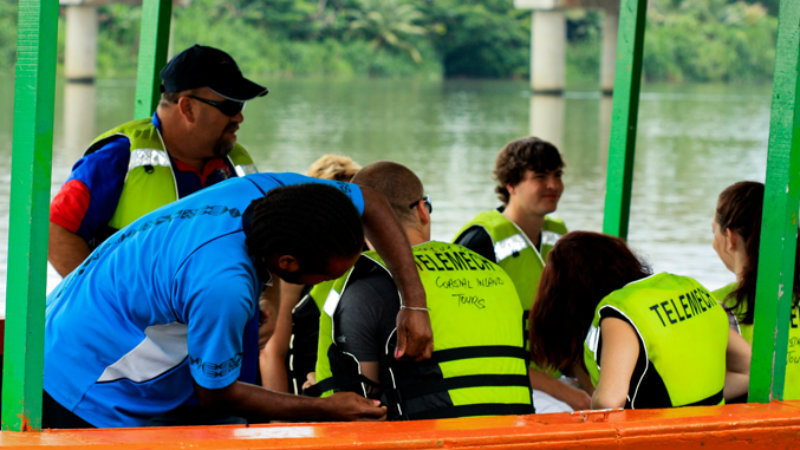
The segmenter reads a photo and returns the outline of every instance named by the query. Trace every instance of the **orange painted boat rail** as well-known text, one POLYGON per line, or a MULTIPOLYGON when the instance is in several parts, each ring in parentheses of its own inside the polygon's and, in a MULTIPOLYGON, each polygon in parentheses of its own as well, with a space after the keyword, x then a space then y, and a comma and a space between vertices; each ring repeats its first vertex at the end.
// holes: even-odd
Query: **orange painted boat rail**
POLYGON ((569 449, 675 449, 686 450, 695 448, 735 450, 758 449, 780 450, 800 448, 800 401, 775 402, 768 404, 746 404, 668 409, 600 411, 534 415, 452 419, 381 423, 315 423, 238 426, 177 427, 91 430, 47 430, 40 432, 0 432, 0 446, 27 449, 46 447, 52 449, 92 449, 113 448, 119 450, 158 449, 277 449, 288 450, 311 449, 569 449))

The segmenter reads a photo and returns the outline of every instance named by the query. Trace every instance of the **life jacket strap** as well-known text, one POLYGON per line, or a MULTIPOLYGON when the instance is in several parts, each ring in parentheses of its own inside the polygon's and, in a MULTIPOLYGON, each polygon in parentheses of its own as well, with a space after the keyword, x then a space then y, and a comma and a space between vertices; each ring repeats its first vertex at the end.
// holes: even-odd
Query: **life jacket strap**
POLYGON ((422 383, 417 380, 410 380, 398 386, 398 390, 403 399, 408 400, 427 395, 439 392, 446 392, 451 390, 463 388, 495 386, 505 387, 516 386, 529 388, 530 382, 527 375, 498 374, 499 375, 472 375, 453 377, 422 383))
POLYGON ((436 362, 443 362, 455 360, 475 358, 498 357, 509 357, 523 359, 527 359, 528 354, 523 347, 499 345, 492 346, 482 346, 460 347, 434 351, 431 359, 436 362))
POLYGON ((315 384, 306 388, 302 390, 302 395, 306 396, 315 397, 319 397, 323 394, 321 393, 331 390, 335 387, 335 383, 333 377, 331 377, 321 380, 315 384))
POLYGON ((721 404, 723 400, 723 390, 720 391, 708 397, 693 403, 685 405, 679 405, 682 406, 712 406, 721 404))
POLYGON ((335 377, 331 377, 324 379, 309 387, 302 390, 302 396, 319 397, 324 393, 328 391, 333 391, 337 392, 341 390, 348 390, 354 385, 359 383, 367 387, 379 388, 379 385, 361 374, 352 374, 351 376, 338 379, 335 377))

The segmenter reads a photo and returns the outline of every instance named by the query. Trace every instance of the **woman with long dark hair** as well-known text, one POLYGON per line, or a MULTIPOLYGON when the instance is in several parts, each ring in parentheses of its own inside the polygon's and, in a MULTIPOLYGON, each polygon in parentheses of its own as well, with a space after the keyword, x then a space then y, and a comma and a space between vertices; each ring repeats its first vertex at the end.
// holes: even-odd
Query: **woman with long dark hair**
POLYGON ((592 408, 654 408, 676 406, 720 404, 724 398, 733 398, 746 392, 749 375, 750 350, 745 341, 729 328, 724 310, 704 287, 692 278, 665 273, 652 275, 651 268, 632 253, 622 239, 592 232, 571 232, 562 237, 551 251, 542 276, 537 297, 530 315, 532 360, 541 366, 562 369, 585 366, 593 384, 592 408))
MULTIPOLYGON (((736 275, 737 281, 712 292, 738 320, 738 329, 746 341, 752 344, 756 285, 764 192, 764 185, 758 182, 742 181, 727 187, 719 196, 712 227, 714 232, 713 247, 726 267, 736 275)), ((787 355, 786 375, 784 389, 784 399, 800 399, 800 309, 797 302, 800 297, 800 265, 796 264, 794 274, 793 301, 790 320, 790 337, 787 355)))

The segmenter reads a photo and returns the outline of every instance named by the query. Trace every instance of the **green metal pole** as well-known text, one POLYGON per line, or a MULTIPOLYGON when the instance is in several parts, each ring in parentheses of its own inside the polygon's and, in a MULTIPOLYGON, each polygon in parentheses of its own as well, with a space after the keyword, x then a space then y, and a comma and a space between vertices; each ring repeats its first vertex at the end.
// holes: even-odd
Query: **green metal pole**
POLYGON ((134 118, 139 119, 149 117, 157 106, 160 96, 159 88, 160 84, 159 72, 166 62, 168 49, 172 8, 172 0, 143 0, 137 78, 134 118))
POLYGON ((619 29, 613 100, 612 105, 612 126, 610 137, 603 229, 604 233, 617 236, 626 239, 628 232, 637 124, 646 16, 647 0, 622 0, 620 6, 619 29))
POLYGON ((800 105, 798 101, 800 60, 800 3, 795 0, 781 0, 780 7, 772 103, 764 205, 758 267, 753 344, 753 354, 759 357, 752 359, 749 392, 749 402, 764 402, 783 398, 788 339, 789 319, 793 294, 793 281, 798 224, 798 207, 800 203, 800 105))
POLYGON ((2 426, 4 430, 22 431, 41 429, 44 318, 52 151, 53 137, 58 0, 18 0, 18 27, 10 199, 10 207, 3 384, 2 389, 2 426))

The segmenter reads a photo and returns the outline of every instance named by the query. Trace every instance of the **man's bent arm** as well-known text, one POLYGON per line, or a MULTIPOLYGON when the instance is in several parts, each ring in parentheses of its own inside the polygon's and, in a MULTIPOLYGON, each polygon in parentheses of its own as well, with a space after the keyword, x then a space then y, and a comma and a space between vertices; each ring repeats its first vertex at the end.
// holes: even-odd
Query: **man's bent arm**
POLYGON ((327 398, 319 398, 293 395, 271 391, 257 386, 237 381, 222 389, 205 389, 194 383, 199 405, 224 410, 233 415, 245 417, 252 422, 266 422, 272 420, 298 420, 309 421, 332 420, 385 420, 386 408, 377 406, 376 402, 353 393, 337 393, 327 398))
POLYGON ((88 245, 84 239, 78 235, 57 224, 50 222, 49 233, 48 259, 58 273, 64 278, 77 267, 88 257, 91 252, 88 245))
MULTIPOLYGON (((406 235, 390 208, 385 198, 379 193, 368 187, 361 187, 365 205, 362 220, 367 238, 381 256, 392 274, 401 296, 403 305, 418 308, 427 308, 426 298, 406 235)), ((397 318, 397 328, 398 332, 396 358, 406 357, 417 361, 430 358, 433 349, 432 334, 429 315, 424 310, 400 309, 397 318)))

